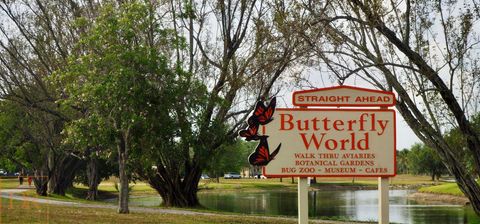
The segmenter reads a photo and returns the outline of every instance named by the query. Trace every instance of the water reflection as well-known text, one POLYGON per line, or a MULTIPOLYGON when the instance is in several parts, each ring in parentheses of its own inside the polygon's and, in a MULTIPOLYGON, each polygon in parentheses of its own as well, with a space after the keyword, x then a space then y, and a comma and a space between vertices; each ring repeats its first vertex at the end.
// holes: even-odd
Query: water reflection
MULTIPOLYGON (((201 204, 210 209, 215 210, 248 214, 257 214, 291 216, 297 216, 297 192, 290 192, 278 191, 276 192, 250 192, 200 193, 199 197, 201 204)), ((378 192, 375 190, 364 190, 350 191, 325 191, 309 192, 309 216, 313 218, 330 217, 340 217, 352 220, 371 221, 376 221, 378 213, 378 192)), ((437 224, 464 223, 480 223, 480 218, 475 215, 471 208, 453 205, 430 205, 420 204, 406 197, 412 191, 404 190, 391 190, 389 194, 390 202, 390 221, 397 223, 433 223, 437 224)), ((160 204, 160 199, 157 197, 147 197, 143 198, 131 198, 131 205, 156 206, 160 204)))

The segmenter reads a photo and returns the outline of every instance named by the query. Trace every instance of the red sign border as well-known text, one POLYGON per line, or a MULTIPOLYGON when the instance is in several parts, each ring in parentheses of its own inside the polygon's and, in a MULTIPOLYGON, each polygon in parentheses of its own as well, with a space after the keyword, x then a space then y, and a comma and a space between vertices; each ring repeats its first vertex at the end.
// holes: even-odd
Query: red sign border
POLYGON ((371 174, 373 175, 321 175, 315 174, 317 175, 307 174, 292 174, 288 175, 288 174, 284 175, 274 174, 270 175, 265 173, 265 166, 262 167, 262 172, 265 177, 270 178, 298 177, 393 177, 397 175, 397 161, 396 136, 397 132, 396 127, 396 114, 395 110, 391 109, 349 109, 327 108, 276 108, 276 112, 281 111, 337 111, 342 112, 346 111, 365 112, 385 112, 389 111, 393 113, 394 127, 394 139, 393 143, 394 153, 394 170, 393 174, 383 175, 371 174))
POLYGON ((347 107, 388 107, 393 106, 396 104, 396 100, 395 95, 393 92, 370 89, 351 86, 345 85, 341 86, 337 86, 322 88, 306 90, 298 91, 293 92, 292 97, 292 102, 294 106, 301 106, 299 107, 308 106, 324 106, 347 107), (336 89, 349 89, 358 90, 364 92, 379 93, 384 94, 391 95, 393 99, 393 102, 388 104, 382 103, 384 104, 349 104, 329 103, 317 103, 311 104, 301 103, 297 103, 295 97, 297 94, 314 92, 318 92, 331 90, 335 90, 336 89))

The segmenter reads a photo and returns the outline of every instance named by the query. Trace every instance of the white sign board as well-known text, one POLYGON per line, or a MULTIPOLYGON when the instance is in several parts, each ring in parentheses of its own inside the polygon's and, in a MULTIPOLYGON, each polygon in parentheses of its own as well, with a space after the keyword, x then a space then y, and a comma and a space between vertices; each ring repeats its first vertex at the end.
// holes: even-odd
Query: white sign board
POLYGON ((264 126, 264 135, 268 135, 268 143, 271 149, 276 148, 281 144, 278 154, 264 167, 263 174, 268 177, 325 177, 332 176, 355 177, 365 176, 382 177, 387 177, 396 175, 395 134, 395 111, 384 109, 321 109, 307 108, 287 109, 277 108, 272 121, 264 126))

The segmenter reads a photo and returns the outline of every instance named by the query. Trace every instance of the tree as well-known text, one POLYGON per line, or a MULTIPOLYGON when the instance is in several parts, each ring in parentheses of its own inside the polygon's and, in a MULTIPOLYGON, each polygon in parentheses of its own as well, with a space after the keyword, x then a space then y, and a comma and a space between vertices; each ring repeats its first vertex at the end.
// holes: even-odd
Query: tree
MULTIPOLYGON (((477 178, 480 176, 480 172, 479 167, 475 166, 474 158, 471 152, 468 148, 466 144, 467 142, 461 132, 458 128, 455 128, 450 130, 445 134, 445 138, 449 145, 451 145, 458 152, 459 160, 465 165, 467 170, 473 175, 477 178)), ((480 132, 480 114, 477 114, 472 117, 471 121, 474 128, 477 132, 480 132)))
POLYGON ((415 174, 426 174, 431 176, 432 180, 439 180, 440 176, 446 172, 446 168, 439 157, 437 153, 432 149, 422 144, 414 144, 408 153, 408 167, 411 172, 415 174))
POLYGON ((273 6, 265 1, 218 1, 214 3, 206 1, 198 2, 190 1, 171 1, 162 8, 168 20, 173 22, 170 27, 177 34, 176 41, 185 40, 187 48, 177 44, 172 53, 176 65, 191 74, 191 79, 182 79, 182 93, 177 95, 175 113, 179 129, 175 144, 145 153, 142 162, 156 168, 155 170, 145 169, 137 171, 162 197, 165 206, 191 207, 199 205, 197 194, 201 172, 207 167, 212 155, 221 155, 225 144, 233 141, 237 136, 238 131, 246 126, 246 118, 253 109, 255 101, 268 98, 276 91, 275 84, 283 72, 294 65, 294 61, 303 52, 299 50, 303 46, 298 37, 290 36, 281 22, 277 21, 271 10, 273 6), (155 153, 150 157, 148 153, 155 153))
POLYGON ((61 87, 67 97, 62 103, 71 108, 77 108, 81 111, 87 111, 83 116, 69 123, 65 130, 67 135, 66 144, 80 145, 89 148, 99 147, 109 153, 114 152, 118 159, 120 185, 119 204, 118 213, 128 213, 128 189, 130 168, 129 167, 129 155, 140 149, 143 141, 147 141, 142 134, 154 125, 157 129, 174 130, 170 125, 172 100, 174 93, 172 89, 176 80, 175 71, 169 70, 167 58, 156 49, 158 43, 164 41, 168 38, 152 16, 147 5, 134 2, 119 5, 111 4, 105 5, 95 23, 81 39, 78 47, 82 49, 81 53, 70 58, 68 65, 55 76, 56 85, 61 87))
POLYGON ((470 117, 478 109, 479 79, 479 66, 476 48, 478 41, 478 34, 473 31, 479 18, 477 2, 440 1, 434 2, 408 1, 350 1, 332 0, 318 4, 311 1, 304 1, 300 3, 281 3, 286 7, 291 5, 292 17, 298 18, 294 31, 308 42, 321 62, 342 84, 350 77, 354 76, 382 90, 394 90, 398 96, 396 108, 418 137, 428 146, 436 151, 450 172, 454 175, 461 190, 470 200, 476 213, 480 215, 480 187, 461 160, 463 151, 459 151, 447 142, 444 136, 445 131, 457 127, 466 142, 466 149, 471 152, 475 167, 480 167, 480 134, 473 128, 470 117))
POLYGON ((397 164, 397 173, 402 174, 406 174, 411 173, 408 171, 410 171, 408 167, 409 159, 409 154, 410 154, 408 149, 404 149, 402 150, 397 150, 396 158, 397 164))
MULTIPOLYGON (((76 171, 82 162, 75 149, 61 147, 61 132, 66 121, 70 120, 69 114, 62 110, 56 102, 58 96, 45 80, 56 70, 66 66, 68 55, 75 50, 74 46, 83 30, 78 28, 74 21, 80 17, 92 18, 96 15, 95 10, 99 5, 90 1, 64 1, 41 1, 1 1, 0 6, 0 12, 2 16, 2 23, 0 27, 0 34, 3 38, 0 42, 0 98, 13 103, 28 115, 33 117, 32 122, 36 123, 35 128, 27 131, 31 133, 43 133, 44 140, 48 143, 42 150, 41 156, 31 157, 35 160, 23 161, 28 163, 45 164, 42 169, 35 170, 34 182, 48 182, 48 193, 64 194, 66 187, 70 186, 76 171)), ((40 194, 45 195, 46 191, 37 189, 40 194)))
MULTIPOLYGON (((54 189, 59 189, 56 184, 51 184, 51 170, 54 170, 52 163, 53 163, 51 155, 52 151, 58 146, 58 133, 54 132, 57 120, 49 114, 38 111, 32 111, 14 102, 8 101, 2 101, 0 105, 0 140, 2 144, 0 151, 0 157, 9 161, 15 164, 22 169, 34 171, 34 182, 37 194, 45 196, 48 192, 49 182, 54 189)), ((55 183, 60 184, 60 181, 55 183)))

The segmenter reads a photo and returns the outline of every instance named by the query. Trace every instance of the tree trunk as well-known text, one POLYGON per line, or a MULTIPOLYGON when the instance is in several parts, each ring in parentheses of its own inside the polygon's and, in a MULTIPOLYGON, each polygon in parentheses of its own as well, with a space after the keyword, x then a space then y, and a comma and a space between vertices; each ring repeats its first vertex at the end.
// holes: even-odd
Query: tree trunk
POLYGON ((53 150, 49 150, 47 157, 48 175, 48 186, 47 184, 48 193, 53 193, 55 189, 55 186, 57 182, 57 178, 54 174, 57 165, 57 161, 55 159, 55 154, 53 150))
POLYGON ((39 170, 35 170, 34 173, 33 181, 36 189, 36 193, 41 196, 47 196, 48 184, 48 178, 46 174, 43 171, 39 170))
POLYGON ((198 184, 200 179, 202 169, 197 167, 190 169, 186 171, 185 176, 182 181, 178 174, 179 173, 169 173, 164 167, 158 166, 157 173, 148 177, 148 181, 151 187, 155 189, 159 193, 163 200, 163 205, 169 207, 195 207, 199 206, 199 201, 197 195, 198 188, 198 184))
POLYGON ((119 200, 119 204, 118 213, 125 214, 129 213, 128 199, 129 195, 128 183, 129 183, 126 171, 125 163, 124 159, 120 159, 119 164, 119 171, 120 183, 119 200))
POLYGON ((161 192, 159 192, 163 200, 163 206, 172 207, 195 207, 199 205, 199 202, 196 191, 185 191, 185 189, 182 189, 178 187, 172 186, 168 186, 164 188, 163 188, 161 192))
POLYGON ((468 172, 463 172, 466 170, 458 169, 454 169, 453 171, 451 170, 452 174, 454 175, 457 182, 457 184, 461 190, 469 199, 471 203, 471 205, 477 214, 480 214, 480 190, 479 186, 474 179, 468 172))
POLYGON ((89 200, 97 200, 98 198, 98 186, 100 182, 98 166, 98 159, 94 156, 90 156, 87 166, 87 172, 88 184, 89 188, 88 190, 86 199, 89 200))
POLYGON ((43 178, 36 179, 38 178, 34 178, 34 183, 36 190, 37 195, 42 196, 47 196, 48 185, 48 181, 44 181, 40 180, 43 178))
POLYGON ((129 182, 126 169, 126 165, 128 157, 127 138, 122 135, 120 138, 120 140, 117 145, 118 150, 119 168, 120 189, 119 192, 119 202, 118 213, 123 214, 128 214, 129 212, 128 200, 129 195, 129 191, 128 186, 129 182))
MULTIPOLYGON (((48 186, 48 193, 58 194, 64 196, 67 188, 71 187, 75 176, 76 172, 82 163, 82 161, 77 158, 73 156, 62 155, 53 156, 55 161, 55 165, 49 165, 50 169, 49 173, 50 175, 48 186)), ((51 159, 53 159, 49 157, 49 164, 51 159)))

